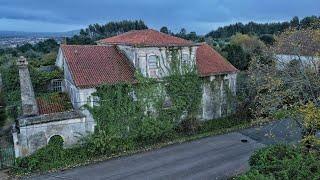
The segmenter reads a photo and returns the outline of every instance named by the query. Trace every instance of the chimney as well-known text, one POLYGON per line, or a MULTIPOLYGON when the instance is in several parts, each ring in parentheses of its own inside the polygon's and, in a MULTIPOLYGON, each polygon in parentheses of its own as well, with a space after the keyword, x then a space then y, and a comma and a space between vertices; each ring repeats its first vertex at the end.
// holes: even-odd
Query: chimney
POLYGON ((26 58, 22 56, 18 59, 17 64, 19 70, 20 84, 21 94, 22 110, 23 116, 35 116, 39 114, 38 108, 37 105, 31 80, 28 68, 28 63, 26 58))

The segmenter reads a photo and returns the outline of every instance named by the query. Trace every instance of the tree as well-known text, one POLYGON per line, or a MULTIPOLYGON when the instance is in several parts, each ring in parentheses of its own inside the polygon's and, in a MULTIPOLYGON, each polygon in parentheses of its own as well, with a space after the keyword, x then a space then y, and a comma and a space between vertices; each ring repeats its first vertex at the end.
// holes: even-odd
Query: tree
POLYGON ((303 128, 304 126, 302 137, 303 135, 303 142, 306 147, 307 147, 309 151, 311 148, 315 149, 320 150, 320 139, 316 137, 316 133, 320 130, 320 108, 316 106, 315 105, 315 104, 311 102, 304 106, 299 110, 302 114, 303 115, 302 122, 303 128))
POLYGON ((250 82, 254 88, 255 93, 252 108, 253 106, 252 112, 257 118, 264 117, 273 117, 277 112, 281 111, 290 112, 285 115, 296 121, 302 128, 303 130, 302 138, 308 148, 312 143, 319 142, 319 140, 315 140, 315 132, 319 127, 320 112, 319 108, 320 86, 319 70, 314 66, 319 63, 320 43, 320 30, 309 28, 307 29, 290 29, 279 35, 275 44, 270 50, 272 54, 268 56, 273 59, 273 63, 266 64, 261 62, 264 58, 260 56, 255 56, 252 61, 248 73, 249 71, 250 82), (280 53, 284 53, 292 55, 296 56, 291 62, 281 61, 275 55, 280 53), (302 57, 307 56, 311 57, 311 63, 308 62, 302 57))
POLYGON ((237 23, 222 27, 220 27, 216 30, 210 32, 205 36, 207 37, 218 38, 228 38, 238 33, 246 34, 255 35, 259 36, 263 34, 269 34, 276 35, 283 32, 290 27, 299 28, 320 28, 318 23, 318 26, 313 25, 320 21, 320 17, 314 16, 310 16, 312 17, 306 17, 300 21, 299 22, 299 18, 295 17, 289 22, 273 23, 258 23, 250 22, 247 24, 237 23))
POLYGON ((23 45, 17 47, 18 50, 24 53, 28 51, 33 49, 33 46, 29 43, 27 43, 23 45))
POLYGON ((297 28, 298 26, 299 28, 300 22, 300 21, 298 17, 297 16, 293 17, 293 18, 290 22, 291 27, 297 28))
POLYGON ((264 43, 261 41, 255 36, 248 36, 250 35, 242 34, 238 33, 231 38, 230 43, 230 44, 237 45, 243 48, 243 50, 247 53, 251 54, 257 50, 262 49, 266 48, 265 47, 264 43))
POLYGON ((44 53, 50 53, 52 51, 57 51, 58 47, 59 49, 59 44, 53 39, 48 39, 46 40, 38 43, 33 46, 33 49, 36 51, 44 53))
POLYGON ((320 27, 320 17, 314 16, 309 16, 311 17, 306 17, 301 20, 300 22, 300 26, 303 28, 308 28, 319 29, 320 27))
POLYGON ((243 50, 239 45, 230 44, 226 46, 222 49, 222 54, 224 54, 224 55, 228 61, 238 69, 241 70, 247 70, 251 59, 250 55, 243 50))
POLYGON ((169 31, 167 27, 166 26, 162 26, 164 27, 161 27, 160 32, 167 34, 169 34, 169 31))
POLYGON ((273 44, 275 41, 275 39, 273 35, 269 34, 264 34, 260 36, 259 39, 267 45, 273 45, 273 44))
POLYGON ((75 36, 71 38, 67 38, 67 44, 95 44, 95 40, 96 41, 100 39, 106 38, 117 35, 133 30, 139 30, 148 29, 148 28, 142 20, 137 20, 133 21, 123 20, 125 21, 111 22, 103 25, 97 24, 93 24, 89 25, 86 29, 81 29, 79 35, 75 35, 75 36))

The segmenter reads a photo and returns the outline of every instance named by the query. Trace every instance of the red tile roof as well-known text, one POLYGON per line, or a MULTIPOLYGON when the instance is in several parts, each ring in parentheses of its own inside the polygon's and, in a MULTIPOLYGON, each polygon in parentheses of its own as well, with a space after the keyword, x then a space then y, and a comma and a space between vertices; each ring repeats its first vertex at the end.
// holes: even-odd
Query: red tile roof
POLYGON ((40 115, 57 113, 67 111, 72 109, 71 106, 71 102, 69 102, 69 99, 67 95, 65 94, 55 94, 53 95, 49 95, 45 97, 37 97, 37 103, 40 115))
POLYGON ((77 45, 62 45, 61 48, 74 81, 76 86, 82 88, 95 87, 102 84, 109 83, 126 82, 130 82, 134 81, 134 69, 131 65, 129 61, 115 46, 111 46, 77 45))
POLYGON ((207 44, 202 44, 204 45, 199 46, 196 53, 196 62, 198 71, 201 76, 208 76, 216 74, 231 73, 239 71, 229 62, 211 47, 207 44))
POLYGON ((147 46, 188 46, 193 45, 193 42, 183 39, 176 37, 150 29, 146 29, 148 30, 138 30, 130 31, 126 33, 116 36, 108 38, 98 41, 98 43, 103 44, 119 44, 126 45, 147 46))

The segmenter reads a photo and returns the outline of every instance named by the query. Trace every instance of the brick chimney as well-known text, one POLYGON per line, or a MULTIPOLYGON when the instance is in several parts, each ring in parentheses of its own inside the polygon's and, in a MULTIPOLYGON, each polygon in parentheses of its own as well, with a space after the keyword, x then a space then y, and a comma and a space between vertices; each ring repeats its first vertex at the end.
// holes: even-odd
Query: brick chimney
POLYGON ((20 84, 21 93, 22 109, 23 116, 34 116, 39 115, 39 113, 37 105, 31 80, 28 68, 28 63, 26 58, 22 56, 18 59, 17 64, 19 70, 20 84))

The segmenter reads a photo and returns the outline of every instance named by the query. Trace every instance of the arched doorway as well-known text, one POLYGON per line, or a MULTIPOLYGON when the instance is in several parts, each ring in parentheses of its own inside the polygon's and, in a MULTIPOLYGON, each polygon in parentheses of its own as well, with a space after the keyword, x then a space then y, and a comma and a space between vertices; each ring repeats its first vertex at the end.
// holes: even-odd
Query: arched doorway
POLYGON ((54 135, 50 137, 48 141, 48 145, 51 146, 61 147, 62 148, 64 144, 64 141, 62 136, 58 135, 54 135))

